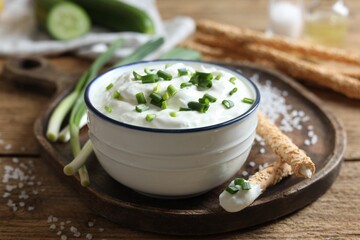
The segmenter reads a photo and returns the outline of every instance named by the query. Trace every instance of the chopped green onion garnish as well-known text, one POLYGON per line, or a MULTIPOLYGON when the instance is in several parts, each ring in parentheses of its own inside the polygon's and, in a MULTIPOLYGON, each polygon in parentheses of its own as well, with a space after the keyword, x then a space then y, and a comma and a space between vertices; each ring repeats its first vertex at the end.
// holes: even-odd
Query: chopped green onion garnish
POLYGON ((176 117, 177 115, 177 113, 175 112, 171 112, 168 114, 172 117, 176 117))
POLYGON ((241 178, 237 178, 234 180, 234 184, 237 185, 242 186, 245 181, 245 179, 241 178))
POLYGON ((148 121, 149 122, 153 121, 153 119, 157 116, 154 114, 147 114, 145 118, 147 122, 148 121))
POLYGON ((172 96, 173 96, 177 93, 177 89, 172 85, 169 85, 167 88, 167 92, 172 96))
POLYGON ((140 92, 136 94, 136 97, 138 104, 145 104, 147 103, 143 92, 140 92))
POLYGON ((111 89, 113 87, 113 83, 109 83, 111 84, 107 85, 106 89, 107 91, 111 89))
POLYGON ((143 84, 150 83, 154 83, 158 81, 158 76, 154 74, 148 74, 146 75, 141 77, 142 82, 143 84))
POLYGON ((192 109, 201 113, 205 113, 208 110, 209 106, 208 104, 205 104, 197 102, 192 101, 188 103, 188 107, 192 109))
POLYGON ((104 106, 106 107, 104 107, 106 111, 106 112, 111 113, 112 112, 112 108, 110 106, 106 105, 104 106))
POLYGON ((237 93, 238 88, 233 88, 229 93, 230 96, 234 94, 236 91, 237 93))
POLYGON ((197 72, 191 77, 190 82, 193 84, 203 88, 210 88, 212 87, 212 83, 213 75, 211 73, 197 72))
POLYGON ((234 194, 238 192, 239 190, 235 185, 231 185, 229 186, 224 190, 231 194, 234 194))
POLYGON ((172 79, 172 75, 164 71, 160 70, 157 72, 158 77, 164 78, 163 79, 168 81, 172 79))
POLYGON ((193 111, 193 109, 189 108, 181 107, 180 106, 179 111, 193 111))
POLYGON ((121 95, 119 91, 117 90, 115 90, 113 94, 113 98, 119 100, 121 97, 121 95))
POLYGON ((134 71, 133 72, 133 73, 135 80, 141 80, 142 78, 142 76, 134 71))
POLYGON ((231 77, 229 80, 229 82, 230 82, 235 85, 235 82, 236 78, 235 77, 231 77))
POLYGON ((219 79, 223 76, 222 75, 220 72, 215 78, 217 80, 221 80, 219 79))
POLYGON ((153 92, 155 93, 159 93, 161 88, 160 89, 160 84, 158 84, 154 87, 153 92))
POLYGON ((234 103, 232 101, 228 100, 223 100, 222 103, 225 107, 225 108, 230 109, 230 108, 234 107, 234 103))
POLYGON ((166 101, 162 101, 161 106, 161 108, 162 110, 167 109, 167 102, 166 101))
POLYGON ((198 82, 198 86, 204 88, 206 88, 207 89, 212 87, 212 82, 211 80, 199 78, 198 82))
POLYGON ((183 82, 182 84, 181 82, 180 88, 182 89, 186 87, 189 87, 193 85, 191 82, 183 82))
POLYGON ((144 71, 145 73, 150 74, 151 74, 154 69, 147 70, 149 69, 145 68, 144 71))
POLYGON ((250 104, 253 104, 255 100, 250 98, 243 98, 242 102, 250 104))
POLYGON ((209 94, 205 93, 207 94, 204 94, 203 98, 209 99, 208 100, 212 103, 213 103, 217 101, 217 98, 214 97, 209 94))
POLYGON ((186 68, 180 68, 182 69, 178 69, 178 75, 180 76, 184 76, 188 75, 188 72, 186 68))
POLYGON ((141 112, 149 110, 149 106, 148 106, 145 104, 139 104, 141 105, 137 105, 135 108, 135 109, 137 112, 141 112))
POLYGON ((151 93, 149 97, 154 101, 158 103, 159 103, 163 100, 161 95, 157 93, 153 93, 155 92, 151 93))
POLYGON ((150 103, 160 108, 162 107, 162 102, 160 101, 161 102, 157 102, 152 99, 150 103))
POLYGON ((199 102, 205 104, 209 105, 210 103, 209 99, 205 98, 199 98, 199 102))
POLYGON ((242 190, 250 190, 251 188, 251 186, 249 182, 245 181, 241 186, 242 188, 242 190))
POLYGON ((200 79, 212 80, 213 79, 213 75, 210 73, 200 72, 196 72, 195 75, 199 76, 199 80, 200 79))
POLYGON ((167 92, 165 92, 162 97, 163 100, 165 101, 169 99, 170 97, 169 93, 167 92))

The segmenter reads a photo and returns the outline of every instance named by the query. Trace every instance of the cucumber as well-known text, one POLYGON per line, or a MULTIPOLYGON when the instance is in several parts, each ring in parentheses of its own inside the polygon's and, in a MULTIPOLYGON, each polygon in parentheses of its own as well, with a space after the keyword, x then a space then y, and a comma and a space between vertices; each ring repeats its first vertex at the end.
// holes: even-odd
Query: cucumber
POLYGON ((35 7, 37 19, 40 25, 41 26, 46 29, 49 34, 54 38, 58 40, 70 40, 81 36, 87 33, 91 27, 91 23, 90 19, 88 15, 81 7, 76 4, 72 2, 61 0, 37 0, 35 7))
POLYGON ((132 31, 150 34, 154 33, 155 29, 154 23, 147 13, 137 8, 127 4, 118 0, 70 0, 79 5, 85 9, 89 15, 92 21, 100 26, 107 28, 113 31, 132 31))

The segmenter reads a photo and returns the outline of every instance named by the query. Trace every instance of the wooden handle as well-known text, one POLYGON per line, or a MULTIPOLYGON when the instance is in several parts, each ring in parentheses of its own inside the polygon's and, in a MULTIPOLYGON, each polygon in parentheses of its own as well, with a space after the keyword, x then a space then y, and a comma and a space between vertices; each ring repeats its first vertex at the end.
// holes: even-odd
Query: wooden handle
POLYGON ((69 79, 69 75, 62 73, 56 71, 53 67, 46 59, 39 57, 25 57, 23 58, 16 58, 10 59, 5 62, 3 71, 2 75, 4 80, 14 83, 29 90, 39 91, 48 95, 53 95, 55 91, 58 93, 73 83, 74 78, 69 79))

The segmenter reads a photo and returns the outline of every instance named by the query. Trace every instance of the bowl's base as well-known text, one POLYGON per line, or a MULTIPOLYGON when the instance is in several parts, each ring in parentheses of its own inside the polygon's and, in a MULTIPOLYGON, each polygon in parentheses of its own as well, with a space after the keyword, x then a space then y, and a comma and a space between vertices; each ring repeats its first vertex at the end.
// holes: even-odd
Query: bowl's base
POLYGON ((137 190, 133 190, 136 192, 142 195, 153 198, 160 199, 171 200, 184 199, 196 197, 206 193, 207 192, 212 190, 211 188, 210 190, 192 194, 186 195, 173 196, 161 195, 154 194, 143 192, 137 190))

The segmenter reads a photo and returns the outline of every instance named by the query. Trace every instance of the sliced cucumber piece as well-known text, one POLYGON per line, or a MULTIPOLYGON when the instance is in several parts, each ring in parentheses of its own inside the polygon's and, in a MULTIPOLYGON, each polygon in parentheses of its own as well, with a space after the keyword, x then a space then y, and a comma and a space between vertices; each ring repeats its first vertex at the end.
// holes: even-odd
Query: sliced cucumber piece
POLYGON ((65 2, 60 2, 51 8, 46 20, 46 27, 50 35, 54 38, 60 40, 70 40, 81 36, 85 34, 89 31, 91 24, 90 18, 87 14, 82 8, 77 5, 73 3, 64 1, 65 2))

